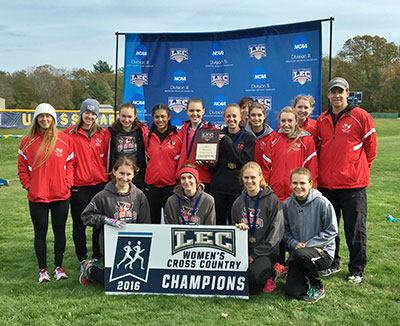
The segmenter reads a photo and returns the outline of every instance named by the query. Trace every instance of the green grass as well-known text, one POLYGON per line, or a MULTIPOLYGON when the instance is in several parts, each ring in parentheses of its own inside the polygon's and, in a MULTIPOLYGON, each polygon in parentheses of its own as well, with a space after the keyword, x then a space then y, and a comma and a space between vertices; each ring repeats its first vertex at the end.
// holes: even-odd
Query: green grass
MULTIPOLYGON (((0 139, 0 177, 10 179, 11 187, 0 187, 0 325, 195 325, 400 325, 400 223, 389 223, 385 217, 387 213, 400 218, 400 157, 398 148, 400 143, 400 120, 375 120, 378 136, 378 156, 371 169, 371 185, 368 190, 368 263, 363 283, 358 285, 346 284, 348 256, 344 241, 341 250, 343 260, 342 271, 324 280, 327 293, 326 298, 313 305, 286 298, 284 294, 284 280, 280 279, 273 293, 252 296, 249 301, 226 298, 199 298, 176 296, 137 295, 123 296, 106 296, 102 288, 96 285, 85 287, 78 283, 78 263, 74 253, 70 217, 67 226, 67 245, 64 264, 70 278, 63 281, 37 284, 38 269, 33 247, 33 229, 29 214, 26 193, 20 186, 17 175, 17 150, 21 139, 0 139), (222 318, 220 313, 228 313, 228 318, 222 318)), ((48 240, 48 264, 52 267, 53 253, 53 235, 49 227, 48 240)), ((3 130, 0 134, 23 134, 23 130, 3 130)))

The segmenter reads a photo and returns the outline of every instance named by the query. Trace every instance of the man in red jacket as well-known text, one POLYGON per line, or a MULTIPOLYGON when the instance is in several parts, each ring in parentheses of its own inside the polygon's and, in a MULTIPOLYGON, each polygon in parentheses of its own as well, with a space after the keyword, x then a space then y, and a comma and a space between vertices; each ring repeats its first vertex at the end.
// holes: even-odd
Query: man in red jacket
MULTIPOLYGON (((317 121, 317 127, 319 150, 319 187, 323 195, 329 199, 334 206, 339 225, 340 215, 343 214, 345 238, 349 251, 349 271, 348 282, 353 283, 361 283, 367 261, 366 252, 366 229, 367 203, 366 188, 370 182, 369 171, 377 152, 376 132, 372 118, 365 110, 347 102, 349 94, 349 86, 347 80, 337 76, 328 83, 328 96, 331 106, 327 111, 322 113, 317 121)), ((341 270, 339 251, 339 236, 337 236, 335 258, 330 268, 322 272, 321 275, 328 276, 341 270)))

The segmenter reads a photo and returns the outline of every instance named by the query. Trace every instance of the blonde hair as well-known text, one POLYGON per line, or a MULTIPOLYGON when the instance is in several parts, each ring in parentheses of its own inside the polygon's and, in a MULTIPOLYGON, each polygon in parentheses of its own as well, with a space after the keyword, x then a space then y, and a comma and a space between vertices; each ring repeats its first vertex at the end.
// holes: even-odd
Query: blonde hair
MULTIPOLYGON (((38 168, 47 161, 51 154, 55 146, 58 136, 58 131, 56 128, 56 124, 54 119, 52 116, 52 121, 48 129, 45 131, 38 150, 36 154, 32 165, 32 169, 38 168), (36 165, 38 159, 42 151, 46 151, 44 158, 36 165)), ((25 151, 30 144, 36 132, 40 130, 38 123, 38 118, 40 115, 36 116, 31 126, 28 130, 27 135, 27 140, 22 150, 25 151)))
POLYGON ((296 123, 295 127, 295 131, 296 135, 288 151, 290 151, 293 147, 297 141, 301 136, 302 132, 302 130, 297 123, 298 119, 298 115, 294 108, 289 106, 285 106, 279 113, 278 116, 278 120, 280 123, 281 114, 284 113, 290 113, 294 115, 296 123))
POLYGON ((268 185, 264 178, 262 170, 259 164, 253 161, 249 161, 251 162, 247 162, 241 169, 239 175, 239 179, 240 183, 244 186, 243 180, 242 180, 244 172, 245 171, 248 169, 254 169, 260 177, 260 187, 263 188, 267 187, 268 185))

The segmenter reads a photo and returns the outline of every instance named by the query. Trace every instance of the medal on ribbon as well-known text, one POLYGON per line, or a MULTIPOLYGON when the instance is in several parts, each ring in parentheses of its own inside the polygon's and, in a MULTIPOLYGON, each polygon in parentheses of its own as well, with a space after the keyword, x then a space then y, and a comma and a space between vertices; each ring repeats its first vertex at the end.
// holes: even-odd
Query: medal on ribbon
POLYGON ((261 192, 261 187, 257 195, 256 200, 254 212, 253 223, 251 223, 250 215, 249 211, 248 202, 248 192, 245 193, 245 201, 246 215, 249 228, 250 235, 252 235, 249 238, 249 243, 253 244, 257 242, 257 240, 255 236, 254 237, 256 223, 257 219, 258 211, 259 199, 261 192))

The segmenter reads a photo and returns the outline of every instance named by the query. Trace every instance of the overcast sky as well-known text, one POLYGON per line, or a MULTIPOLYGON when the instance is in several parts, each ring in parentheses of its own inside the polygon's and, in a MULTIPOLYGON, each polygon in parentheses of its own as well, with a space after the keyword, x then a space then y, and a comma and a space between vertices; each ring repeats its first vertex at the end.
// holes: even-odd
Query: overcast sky
MULTIPOLYGON (((333 55, 340 50, 347 39, 359 35, 378 35, 384 37, 390 42, 400 45, 400 5, 396 0, 384 1, 323 1, 309 0, 297 1, 245 0, 241 1, 231 0, 203 0, 199 1, 155 0, 123 0, 105 1, 85 0, 31 1, 7 0, 0 4, 0 70, 11 72, 45 64, 50 64, 57 68, 83 68, 92 70, 92 65, 99 60, 104 60, 115 66, 115 32, 137 33, 156 32, 198 32, 221 31, 285 24, 334 17, 333 34, 333 55)), ((323 53, 328 55, 329 35, 329 22, 324 22, 323 27, 323 53)), ((120 53, 119 66, 123 66, 123 50, 124 38, 120 37, 120 53)))

